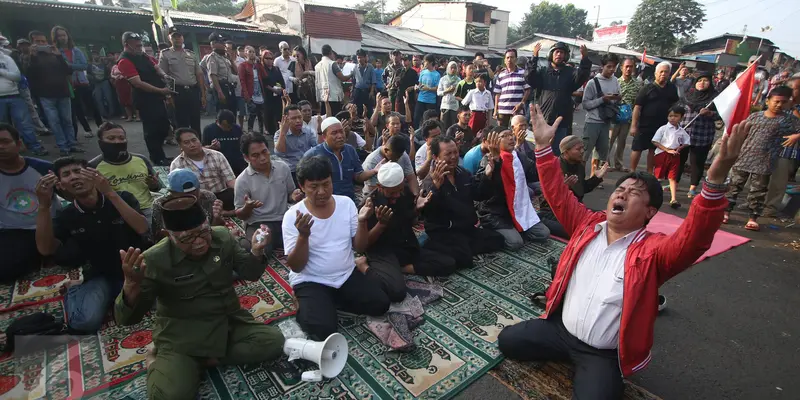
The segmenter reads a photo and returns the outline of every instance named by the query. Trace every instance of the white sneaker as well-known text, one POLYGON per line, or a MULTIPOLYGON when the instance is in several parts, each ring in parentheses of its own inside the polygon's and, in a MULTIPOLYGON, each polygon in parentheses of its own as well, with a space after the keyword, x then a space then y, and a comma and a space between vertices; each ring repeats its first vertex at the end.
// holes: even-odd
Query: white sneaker
POLYGON ((659 294, 658 297, 658 310, 659 312, 663 311, 666 307, 667 301, 666 297, 663 295, 659 294))

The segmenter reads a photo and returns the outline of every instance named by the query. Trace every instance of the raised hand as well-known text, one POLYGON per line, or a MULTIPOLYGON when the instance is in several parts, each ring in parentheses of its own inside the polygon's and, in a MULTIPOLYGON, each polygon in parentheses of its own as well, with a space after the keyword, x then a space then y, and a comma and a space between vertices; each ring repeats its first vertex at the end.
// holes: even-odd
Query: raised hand
POLYGON ((458 144, 462 143, 464 138, 465 134, 464 132, 459 130, 456 134, 455 137, 455 142, 460 143, 458 144))
POLYGON ((308 238, 310 235, 310 231, 314 221, 310 213, 305 215, 298 210, 296 210, 296 220, 294 224, 297 230, 299 235, 308 238))
POLYGON ((217 199, 213 202, 212 209, 212 215, 213 219, 218 219, 222 217, 223 206, 223 202, 221 200, 217 199))
POLYGON ((578 182, 578 177, 575 175, 569 175, 564 177, 564 182, 567 186, 571 186, 577 184, 578 182))
POLYGON ((251 240, 251 253, 255 255, 259 255, 263 254, 265 247, 270 243, 272 238, 271 231, 267 225, 261 224, 259 228, 261 232, 257 232, 253 236, 251 240))
POLYGON ((533 57, 538 57, 540 51, 542 46, 541 43, 542 42, 537 42, 533 50, 533 57))
POLYGON ((595 171, 595 176, 596 176, 601 179, 603 179, 607 172, 609 167, 609 163, 605 162, 603 162, 601 167, 595 171))
POLYGON ((384 129, 381 136, 381 142, 384 146, 386 144, 391 136, 388 129, 384 129))
POLYGON ((748 121, 744 123, 735 124, 731 130, 730 135, 724 134, 722 138, 718 153, 708 170, 706 179, 709 183, 716 184, 723 184, 731 168, 738 158, 744 141, 749 134, 752 126, 748 121))
POLYGON ((121 261, 122 270, 126 283, 133 284, 140 284, 144 276, 146 266, 144 260, 144 256, 139 248, 128 247, 130 248, 127 250, 119 250, 121 261))
POLYGON ((304 197, 304 193, 300 189, 296 189, 292 192, 291 197, 291 198, 293 202, 297 202, 301 201, 304 197))
POLYGON ((100 173, 96 169, 92 168, 82 168, 81 173, 84 178, 92 182, 97 190, 102 194, 107 195, 114 191, 107 179, 100 173))
POLYGON ((502 140, 501 132, 491 132, 487 140, 488 140, 489 154, 490 161, 496 161, 499 157, 501 149, 500 148, 500 143, 502 140))
POLYGON ((446 178, 450 173, 449 171, 446 171, 446 163, 442 162, 437 162, 434 167, 430 173, 432 181, 436 189, 440 189, 446 178))
POLYGON ((212 149, 219 151, 221 148, 221 144, 217 138, 213 139, 209 147, 212 149))
POLYGON ((39 207, 49 208, 51 204, 55 186, 58 180, 51 170, 47 175, 42 176, 37 183, 35 189, 39 204, 39 207))
POLYGON ((393 216, 393 212, 391 208, 384 205, 382 205, 375 208, 375 215, 378 220, 378 224, 387 225, 393 216))
POLYGON ((416 203, 416 208, 417 210, 421 210, 425 208, 430 201, 432 197, 433 193, 431 192, 426 193, 428 194, 422 194, 417 198, 416 203))
POLYGON ((580 48, 580 52, 582 59, 585 59, 588 55, 588 48, 585 46, 587 45, 581 45, 580 48))
POLYGON ((288 115, 284 114, 281 119, 280 126, 280 134, 284 134, 284 135, 289 131, 288 115))
POLYGON ((258 200, 254 200, 250 199, 248 195, 245 195, 244 200, 245 201, 244 208, 251 210, 258 208, 262 207, 264 203, 258 200))
POLYGON ((371 198, 368 197, 363 205, 359 211, 358 218, 358 222, 367 222, 368 218, 372 216, 374 211, 374 207, 371 198))
POLYGON ((562 117, 558 117, 552 125, 549 125, 545 119, 541 110, 538 104, 534 104, 532 103, 530 108, 531 114, 531 125, 533 130, 535 143, 537 149, 542 149, 548 146, 550 146, 555 136, 557 130, 562 120, 562 117))

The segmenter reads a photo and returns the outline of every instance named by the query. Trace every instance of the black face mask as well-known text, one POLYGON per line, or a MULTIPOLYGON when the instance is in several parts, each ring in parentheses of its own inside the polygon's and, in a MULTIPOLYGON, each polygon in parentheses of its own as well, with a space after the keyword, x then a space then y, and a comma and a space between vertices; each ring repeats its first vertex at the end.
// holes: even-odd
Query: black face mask
POLYGON ((126 160, 129 155, 127 151, 127 143, 112 143, 101 141, 99 141, 99 147, 102 153, 105 160, 114 163, 122 162, 126 160))
POLYGON ((214 52, 222 56, 226 56, 226 51, 223 47, 223 49, 214 49, 214 52))

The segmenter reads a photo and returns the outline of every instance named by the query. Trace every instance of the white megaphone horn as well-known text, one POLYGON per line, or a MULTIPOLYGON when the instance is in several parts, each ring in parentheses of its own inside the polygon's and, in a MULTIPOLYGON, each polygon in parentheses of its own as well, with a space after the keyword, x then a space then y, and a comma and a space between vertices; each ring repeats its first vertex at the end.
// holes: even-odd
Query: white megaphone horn
POLYGON ((329 378, 334 378, 342 371, 346 363, 348 356, 348 346, 346 338, 342 335, 338 333, 333 333, 324 341, 315 341, 304 339, 290 338, 285 340, 284 348, 284 353, 289 357, 289 361, 300 358, 316 363, 320 369, 315 371, 309 371, 303 372, 301 380, 309 382, 314 382, 321 381, 322 377, 329 378))

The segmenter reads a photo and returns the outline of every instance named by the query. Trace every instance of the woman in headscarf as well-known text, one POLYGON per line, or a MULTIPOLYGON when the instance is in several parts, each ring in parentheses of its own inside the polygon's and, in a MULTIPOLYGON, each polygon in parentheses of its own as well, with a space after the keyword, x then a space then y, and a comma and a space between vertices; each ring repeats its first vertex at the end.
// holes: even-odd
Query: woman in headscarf
POLYGON ((289 64, 289 70, 292 74, 294 85, 294 92, 299 100, 306 100, 313 104, 317 104, 315 89, 315 76, 313 66, 311 62, 308 58, 306 50, 301 46, 294 47, 294 57, 296 60, 289 64))
POLYGON ((690 162, 691 172, 691 179, 688 197, 692 199, 697 193, 697 187, 703 175, 707 156, 713 144, 716 131, 715 121, 718 117, 715 107, 711 102, 717 95, 712 82, 712 76, 710 72, 700 72, 692 88, 686 93, 683 101, 687 112, 685 114, 681 124, 690 136, 690 146, 681 152, 681 168, 679 179, 687 158, 690 162))
POLYGON ((441 103, 441 114, 440 118, 443 123, 445 130, 457 122, 457 112, 459 107, 459 103, 455 96, 457 85, 461 80, 458 74, 458 64, 454 61, 450 61, 447 66, 445 75, 440 79, 437 91, 437 96, 442 96, 441 103))

